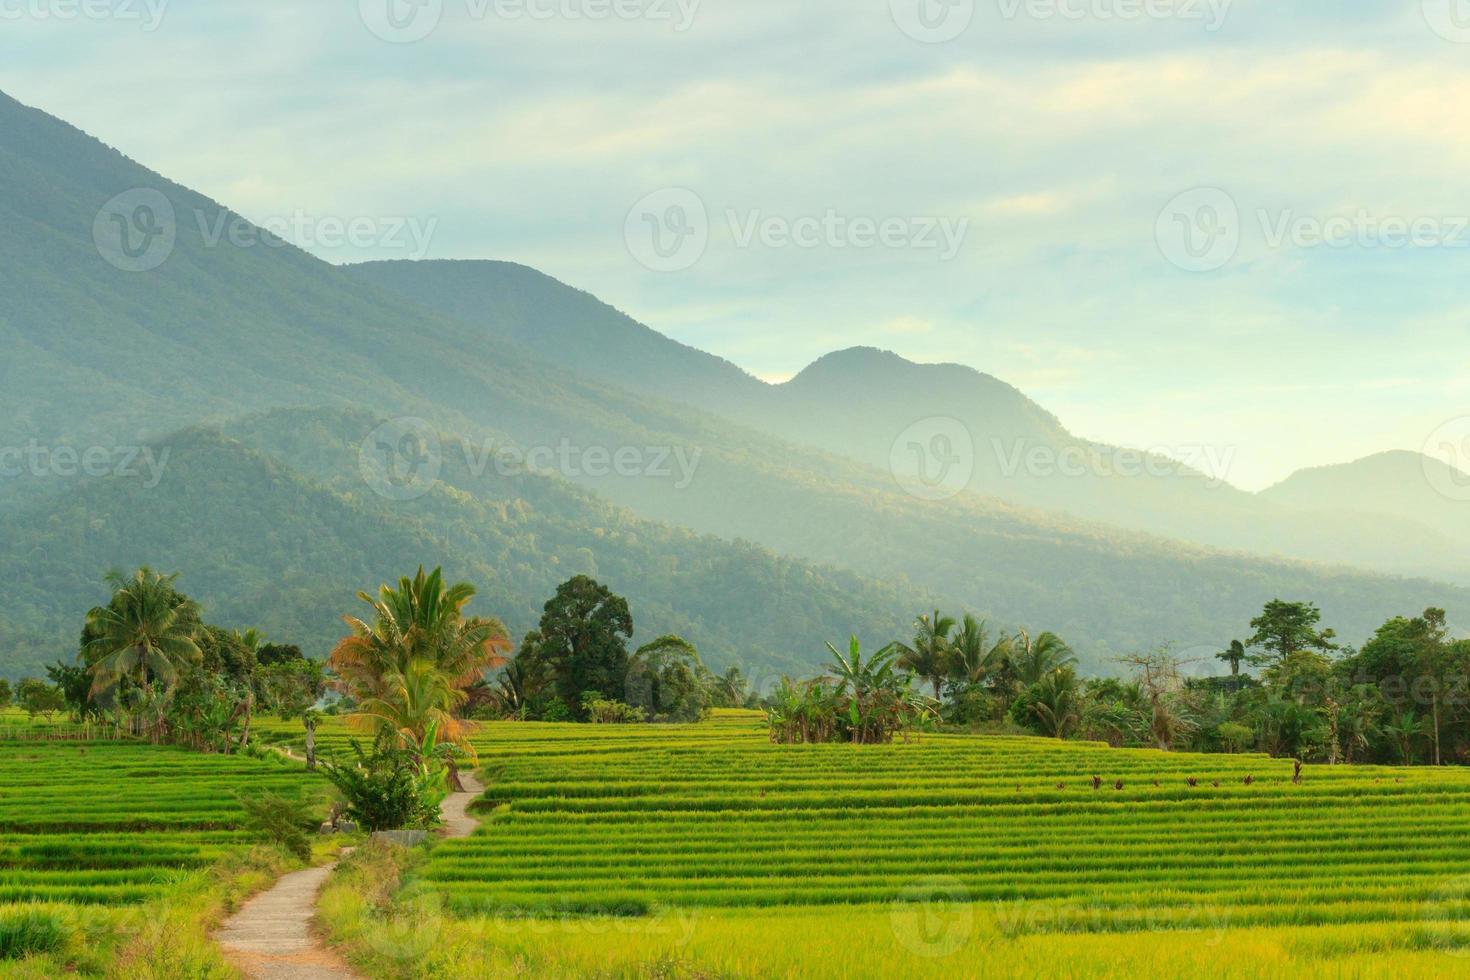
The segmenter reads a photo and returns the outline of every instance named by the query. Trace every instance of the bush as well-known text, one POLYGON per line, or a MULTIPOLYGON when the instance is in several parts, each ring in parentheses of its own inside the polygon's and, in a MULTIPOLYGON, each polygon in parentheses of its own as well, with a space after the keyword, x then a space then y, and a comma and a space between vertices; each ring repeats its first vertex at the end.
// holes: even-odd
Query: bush
POLYGON ((354 743, 358 761, 350 767, 323 761, 321 770, 342 795, 346 806, 346 816, 367 832, 436 826, 439 821, 439 804, 443 796, 442 789, 436 792, 418 764, 404 751, 378 747, 368 756, 354 743))
POLYGON ((642 722, 645 718, 644 713, 641 709, 624 703, 607 699, 598 692, 588 692, 583 694, 581 702, 582 711, 588 722, 600 724, 621 724, 642 722))
POLYGON ((32 955, 56 952, 66 945, 72 932, 58 913, 46 909, 21 906, 0 912, 0 960, 16 960, 32 955))
POLYGON ((237 794, 237 799, 246 813, 248 826, 263 833, 274 843, 282 847, 303 862, 309 863, 312 856, 311 840, 308 835, 321 824, 312 801, 287 797, 271 792, 264 792, 257 796, 249 797, 237 794))

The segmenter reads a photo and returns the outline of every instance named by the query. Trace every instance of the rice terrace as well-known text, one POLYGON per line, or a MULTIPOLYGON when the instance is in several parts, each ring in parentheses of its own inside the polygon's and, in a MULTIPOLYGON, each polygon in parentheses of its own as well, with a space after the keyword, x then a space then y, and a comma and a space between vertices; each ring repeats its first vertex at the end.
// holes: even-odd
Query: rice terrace
POLYGON ((0 0, 0 808, 0 980, 1133 980, 1470 978, 1470 298, 1466 268, 1470 0, 1286 4, 1255 0, 210 0, 0 0))

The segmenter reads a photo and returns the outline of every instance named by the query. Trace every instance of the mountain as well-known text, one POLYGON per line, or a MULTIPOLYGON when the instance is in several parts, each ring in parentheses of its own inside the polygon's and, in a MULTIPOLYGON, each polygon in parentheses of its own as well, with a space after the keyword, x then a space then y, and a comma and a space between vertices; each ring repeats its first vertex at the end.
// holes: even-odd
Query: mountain
POLYGON ((1359 521, 1368 516, 1377 521, 1409 521, 1435 529, 1463 553, 1470 553, 1470 475, 1439 460, 1416 452, 1392 451, 1370 456, 1350 463, 1302 470, 1262 492, 1261 496, 1279 505, 1303 511, 1321 508, 1326 500, 1333 508, 1359 521))
POLYGON ((498 262, 397 262, 353 265, 351 275, 477 325, 488 338, 509 338, 587 375, 647 393, 679 400, 798 443, 893 472, 904 482, 922 480, 926 468, 937 474, 929 443, 954 449, 965 488, 1012 503, 1203 545, 1470 583, 1470 554, 1415 506, 1381 510, 1377 519, 1366 523, 1318 499, 1304 507, 1287 503, 1285 495, 1250 494, 1228 484, 1229 447, 1179 447, 1183 460, 1077 438, 1053 415, 1011 385, 962 365, 914 364, 890 352, 861 347, 825 355, 784 385, 765 385, 716 358, 663 337, 595 298, 524 267, 498 262))
MULTIPOLYGON (((626 573, 653 623, 704 623, 707 647, 809 668, 826 657, 777 589, 746 588, 734 561, 683 558, 683 534, 757 550, 827 584, 794 600, 829 640, 869 628, 880 615, 900 624, 932 602, 990 617, 1000 626, 1061 631, 1093 670, 1109 668, 1108 657, 1171 640, 1187 647, 1225 644, 1269 598, 1313 599, 1344 637, 1365 636, 1386 617, 1437 605, 1464 616, 1470 593, 1450 586, 1214 551, 967 494, 937 500, 888 469, 767 432, 748 417, 734 420, 588 373, 579 350, 536 353, 530 337, 420 303, 269 237, 223 206, 165 179, 49 116, 0 97, 0 344, 7 353, 0 385, 0 445, 50 451, 20 477, 0 480, 1 553, 15 581, 53 552, 64 559, 24 601, 0 609, 0 648, 16 649, 15 635, 69 641, 80 596, 110 564, 147 560, 185 573, 184 582, 234 618, 322 637, 342 608, 336 596, 422 561, 472 569, 510 609, 523 608, 570 567, 616 568, 623 561, 671 570, 661 586, 626 573), (519 499, 552 513, 551 498, 505 487, 485 461, 509 453, 640 522, 638 551, 624 549, 585 508, 567 515, 551 551, 505 544, 519 499), (290 415, 271 431, 238 430, 241 418, 301 409, 359 413, 381 423, 366 438, 290 415), (199 475, 213 466, 247 489, 283 483, 302 507, 300 520, 230 491, 233 480, 199 475), (169 481, 192 475, 176 495, 127 472, 147 447, 169 481), (763 617, 791 638, 736 641, 730 621, 763 617), (442 494, 466 503, 428 523, 420 512, 442 494), (78 458, 101 459, 100 475, 72 476, 78 458), (309 599, 289 599, 261 585, 278 579, 309 599), (375 549, 373 534, 397 543, 381 558, 375 549), (256 454, 207 441, 212 431, 256 454), (444 472, 412 486, 428 462, 444 472), (840 603, 831 584, 856 593, 840 603)), ((838 398, 851 368, 840 358, 781 397, 838 398)), ((734 396, 769 387, 642 333, 643 343, 697 361, 734 396)), ((1048 427, 1048 415, 992 387, 1006 425, 1048 427)), ((890 384, 875 354, 859 352, 864 384, 890 384)))
POLYGON ((211 621, 234 627, 254 626, 323 657, 343 631, 340 616, 354 611, 356 593, 410 572, 426 559, 443 564, 447 575, 477 583, 476 611, 503 617, 516 637, 533 627, 557 585, 572 574, 592 574, 629 599, 640 643, 674 632, 694 642, 712 668, 740 664, 758 678, 780 671, 806 672, 824 640, 855 632, 868 643, 886 642, 905 627, 909 610, 923 608, 933 598, 904 584, 880 585, 851 574, 781 557, 750 543, 725 541, 639 519, 556 477, 478 469, 464 441, 445 437, 446 453, 437 483, 412 501, 391 501, 366 489, 359 474, 359 449, 379 420, 352 410, 284 410, 236 421, 225 430, 198 428, 174 434, 154 449, 168 458, 159 483, 116 476, 100 478, 0 517, 0 572, 12 585, 5 614, 12 629, 0 632, 0 675, 35 673, 42 663, 72 658, 84 613, 103 598, 101 571, 143 565, 184 572, 180 586, 203 602, 211 621))

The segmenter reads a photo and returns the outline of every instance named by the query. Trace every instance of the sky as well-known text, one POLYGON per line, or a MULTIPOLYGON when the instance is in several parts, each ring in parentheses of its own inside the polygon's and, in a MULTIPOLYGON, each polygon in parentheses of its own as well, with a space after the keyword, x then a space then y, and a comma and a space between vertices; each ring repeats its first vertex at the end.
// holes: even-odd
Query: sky
POLYGON ((1258 490, 1297 470, 1393 449, 1470 448, 1470 8, 1463 0, 712 0, 0 0, 0 90, 63 119, 335 263, 381 258, 491 258, 522 262, 588 291, 666 334, 780 381, 832 349, 871 344, 923 362, 960 362, 1015 384, 1081 436, 1180 456, 1229 455, 1231 483, 1258 490))

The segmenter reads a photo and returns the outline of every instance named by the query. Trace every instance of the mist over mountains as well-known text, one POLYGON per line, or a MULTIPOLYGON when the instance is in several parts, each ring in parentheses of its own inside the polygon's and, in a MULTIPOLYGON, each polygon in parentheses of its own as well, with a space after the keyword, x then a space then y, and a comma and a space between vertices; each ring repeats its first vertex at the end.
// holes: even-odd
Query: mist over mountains
POLYGON ((382 263, 336 268, 258 229, 224 206, 152 172, 53 117, 0 97, 0 445, 16 452, 0 481, 0 563, 19 591, 0 615, 0 675, 73 656, 76 634, 108 568, 146 563, 171 571, 227 625, 252 625, 323 654, 357 591, 428 562, 482 587, 476 607, 524 630, 559 580, 586 571, 629 596, 640 633, 678 632, 695 641, 710 664, 799 673, 824 659, 823 643, 852 633, 886 643, 924 608, 968 609, 1002 627, 1058 630, 1096 671, 1120 653, 1171 641, 1185 650, 1226 644, 1268 598, 1309 598, 1351 643, 1388 617, 1438 603, 1462 618, 1470 608, 1465 507, 1408 478, 1418 457, 1303 474, 1256 496, 1172 463, 1134 477, 1087 468, 1076 477, 1009 462, 1030 453, 1117 455, 1071 436, 1058 419, 1005 382, 957 365, 919 365, 871 348, 833 352, 784 385, 766 385, 728 362, 672 341, 585 294, 527 268, 504 263, 382 263), (938 438, 964 480, 927 493, 938 438))

